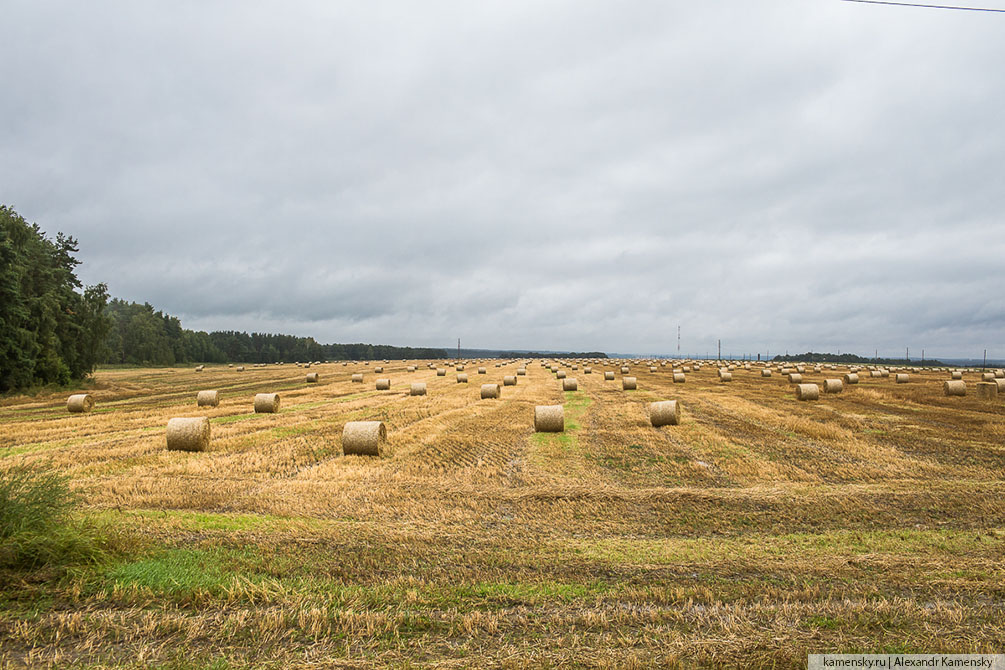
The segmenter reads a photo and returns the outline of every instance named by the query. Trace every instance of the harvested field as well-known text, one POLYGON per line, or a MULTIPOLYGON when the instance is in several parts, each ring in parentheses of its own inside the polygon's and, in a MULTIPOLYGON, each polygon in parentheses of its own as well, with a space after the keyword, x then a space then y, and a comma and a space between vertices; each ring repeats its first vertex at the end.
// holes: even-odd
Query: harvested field
MULTIPOLYGON (((1 577, 0 667, 499 667, 636 667, 690 665, 805 667, 807 653, 825 651, 1002 652, 1005 623, 1005 402, 944 395, 945 372, 912 372, 909 385, 866 374, 842 392, 799 403, 787 378, 737 366, 728 385, 720 383, 717 365, 707 365, 676 385, 670 367, 630 364, 639 390, 627 393, 600 374, 577 374, 578 390, 564 393, 556 374, 536 363, 487 361, 479 383, 500 383, 499 400, 480 400, 479 384, 462 384, 415 360, 384 363, 390 391, 352 383, 351 375, 370 370, 362 364, 316 364, 319 382, 309 384, 298 367, 101 370, 87 390, 96 402, 90 413, 67 413, 65 392, 0 399, 0 467, 25 462, 67 473, 84 497, 91 522, 113 539, 108 560, 62 572, 1 577), (342 429, 349 421, 383 421, 390 457, 342 456, 342 429), (209 417, 213 439, 207 452, 167 451, 164 430, 171 417, 209 417), (540 405, 564 405, 564 433, 534 433, 534 408, 540 405), (658 400, 680 401, 680 424, 653 428, 647 407, 658 400), (278 414, 255 414, 253 396, 267 392, 283 397, 278 414), (195 406, 197 390, 218 389, 219 406, 195 406), (518 385, 501 387, 519 366, 527 368, 518 385), (409 395, 414 382, 427 383, 427 396, 409 395)), ((809 366, 801 381, 820 385, 848 370, 814 372, 809 366)), ((596 372, 619 370, 623 362, 599 361, 596 372)), ((964 373, 969 386, 980 380, 979 373, 964 373)))

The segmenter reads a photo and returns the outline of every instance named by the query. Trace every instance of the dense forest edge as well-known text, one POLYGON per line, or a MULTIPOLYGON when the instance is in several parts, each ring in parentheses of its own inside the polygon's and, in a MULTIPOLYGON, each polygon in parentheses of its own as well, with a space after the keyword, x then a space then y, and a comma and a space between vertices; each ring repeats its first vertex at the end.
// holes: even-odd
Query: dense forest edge
POLYGON ((109 299, 107 284, 84 287, 76 275, 78 245, 74 238, 59 233, 51 240, 37 224, 29 223, 9 206, 0 205, 0 394, 47 385, 64 385, 84 379, 100 364, 167 365, 234 362, 261 363, 328 360, 428 359, 449 357, 445 349, 363 344, 320 344, 311 337, 230 331, 204 332, 183 329, 179 318, 158 311, 151 305, 109 299))

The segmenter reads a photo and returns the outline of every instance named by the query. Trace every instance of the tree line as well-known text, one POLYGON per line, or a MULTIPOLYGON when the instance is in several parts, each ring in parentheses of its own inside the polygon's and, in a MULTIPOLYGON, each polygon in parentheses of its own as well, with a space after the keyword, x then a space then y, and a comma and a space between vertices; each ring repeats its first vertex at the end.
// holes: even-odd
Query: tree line
POLYGON ((183 329, 180 320, 149 305, 114 299, 110 301, 105 283, 84 287, 76 275, 78 245, 74 238, 59 233, 51 240, 37 224, 29 223, 8 206, 0 205, 0 394, 46 384, 64 385, 86 378, 98 363, 121 363, 143 365, 165 365, 226 362, 269 363, 282 361, 411 359, 448 358, 444 349, 362 344, 322 344, 309 337, 229 331, 206 332, 183 329))
POLYGON ((183 329, 178 318, 154 309, 152 305, 113 299, 107 306, 107 313, 112 323, 106 342, 107 354, 103 362, 110 364, 169 365, 192 363, 222 363, 226 362, 259 363, 329 360, 430 359, 448 357, 443 349, 401 347, 365 344, 320 344, 313 338, 278 334, 225 331, 204 332, 183 329))
POLYGON ((108 296, 105 284, 83 287, 74 269, 80 262, 73 257, 78 250, 76 239, 59 233, 54 240, 47 237, 37 224, 29 224, 11 208, 0 204, 0 393, 43 384, 65 384, 88 375, 102 356, 102 350, 109 323, 103 312, 108 296))
POLYGON ((848 353, 842 354, 808 352, 803 354, 791 355, 776 355, 772 360, 778 362, 800 362, 854 364, 874 364, 904 366, 925 366, 944 367, 945 363, 935 359, 927 359, 923 361, 892 358, 867 358, 848 353))

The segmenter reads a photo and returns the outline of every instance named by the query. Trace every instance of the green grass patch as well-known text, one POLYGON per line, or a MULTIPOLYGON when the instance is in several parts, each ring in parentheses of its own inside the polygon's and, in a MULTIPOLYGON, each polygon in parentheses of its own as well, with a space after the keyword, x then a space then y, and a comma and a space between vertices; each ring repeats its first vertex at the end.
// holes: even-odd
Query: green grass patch
POLYGON ((211 418, 209 422, 217 424, 226 424, 238 422, 253 418, 258 415, 255 413, 250 413, 246 414, 238 414, 211 418))
MULTIPOLYGON (((794 557, 850 557, 862 555, 929 556, 945 555, 958 556, 973 554, 975 541, 973 531, 937 530, 854 531, 840 530, 815 534, 805 533, 778 535, 761 534, 730 538, 603 539, 577 542, 572 545, 576 554, 585 558, 616 564, 649 564, 668 565, 709 561, 726 562, 739 559, 751 561, 782 559, 794 557)), ((980 544, 984 552, 995 550, 1005 554, 1005 532, 982 537, 980 544)))
POLYGON ((261 557, 256 549, 250 549, 215 548, 173 548, 162 550, 151 556, 113 566, 105 573, 103 582, 107 591, 119 587, 132 587, 162 595, 175 596, 191 596, 198 592, 219 595, 242 582, 254 584, 265 577, 255 569, 261 562, 261 557))
POLYGON ((592 399, 584 393, 577 391, 565 392, 564 413, 564 433, 533 433, 533 443, 538 447, 557 449, 564 453, 575 449, 578 445, 578 440, 575 433, 581 429, 581 417, 592 403, 592 399))

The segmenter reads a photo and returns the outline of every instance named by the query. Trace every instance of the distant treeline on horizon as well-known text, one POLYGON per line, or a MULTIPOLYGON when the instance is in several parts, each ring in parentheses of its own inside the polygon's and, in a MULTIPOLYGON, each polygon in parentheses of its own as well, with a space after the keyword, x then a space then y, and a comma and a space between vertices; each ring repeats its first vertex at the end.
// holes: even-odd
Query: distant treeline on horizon
POLYGON ((328 360, 433 359, 449 357, 444 349, 402 347, 366 344, 320 344, 313 338, 279 334, 220 331, 208 332, 183 329, 179 318, 154 309, 152 305, 112 299, 104 311, 112 322, 105 342, 106 354, 102 362, 109 364, 170 365, 193 363, 265 363, 328 360))
POLYGON ((780 362, 804 362, 837 363, 876 364, 906 366, 923 366, 944 367, 946 364, 936 359, 916 360, 889 358, 868 358, 849 353, 839 354, 808 352, 803 354, 793 355, 776 355, 772 360, 780 362))

